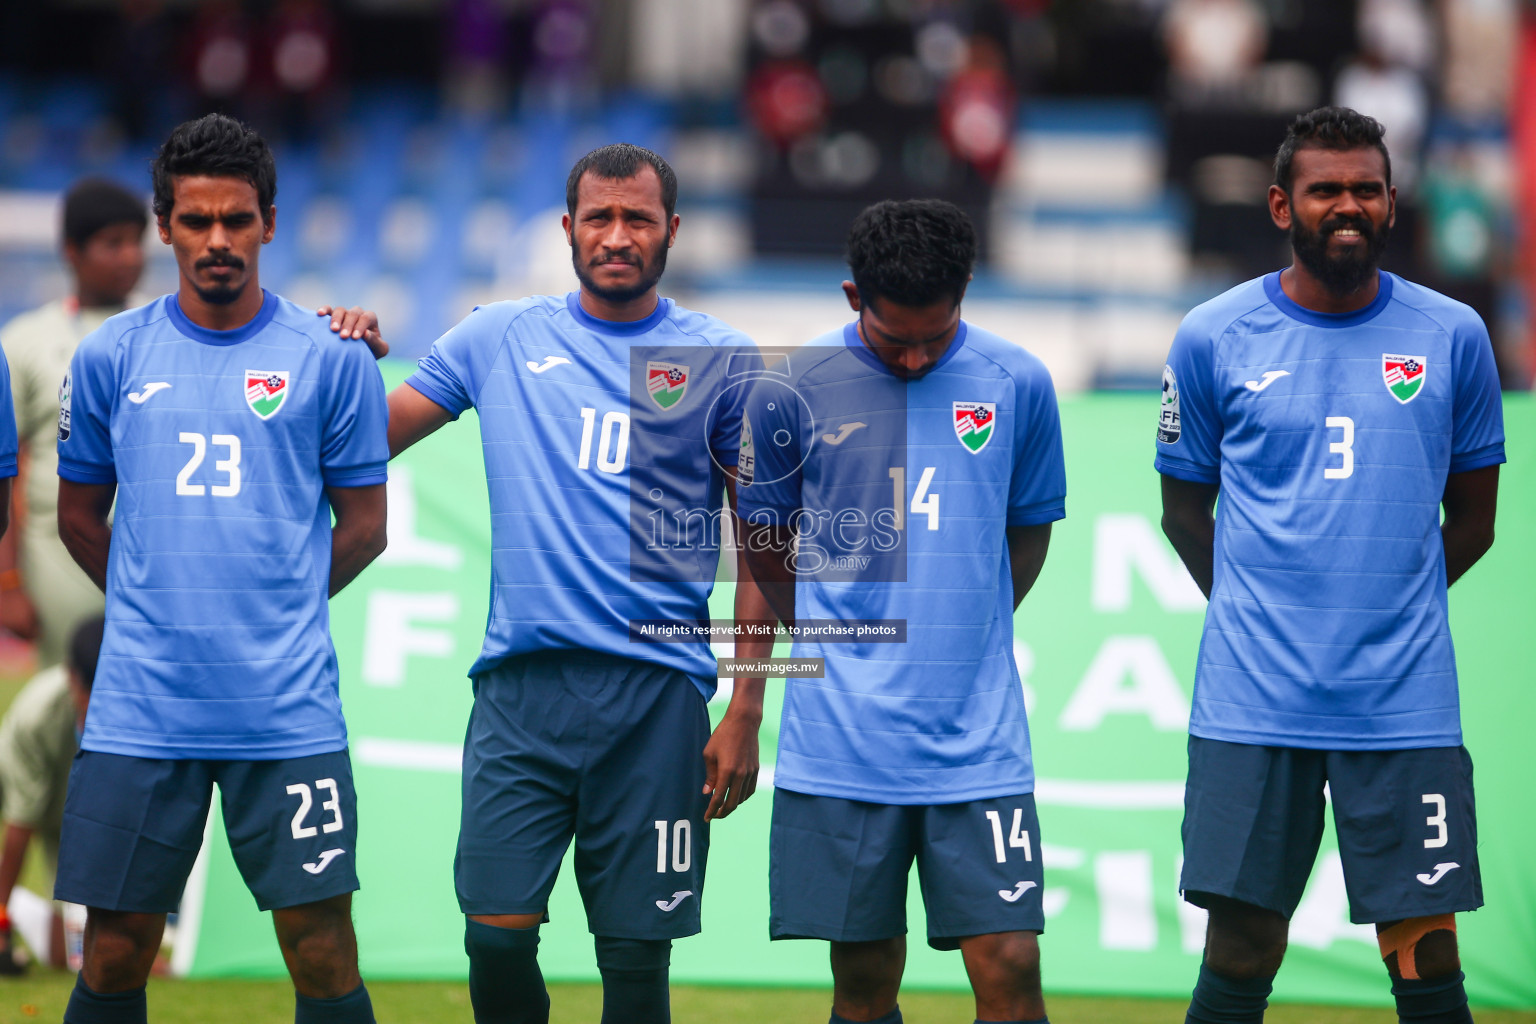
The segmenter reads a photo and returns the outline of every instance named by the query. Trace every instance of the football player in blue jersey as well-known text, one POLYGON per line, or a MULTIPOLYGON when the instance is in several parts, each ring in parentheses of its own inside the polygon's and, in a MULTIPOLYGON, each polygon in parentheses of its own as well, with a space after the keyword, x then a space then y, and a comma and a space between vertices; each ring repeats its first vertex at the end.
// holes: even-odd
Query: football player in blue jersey
POLYGON ((1045 365, 1021 347, 961 319, 961 304, 976 256, 976 235, 966 215, 948 202, 923 200, 875 204, 855 219, 847 249, 853 280, 842 285, 856 320, 790 354, 783 378, 763 377, 749 403, 751 470, 741 470, 740 504, 752 572, 780 620, 806 631, 793 654, 824 659, 824 677, 788 679, 776 766, 770 861, 771 937, 829 939, 834 988, 831 1021, 901 1021, 897 998, 906 956, 906 886, 912 862, 918 865, 931 947, 960 951, 975 994, 977 1020, 1044 1022, 1037 935, 1044 930, 1040 844, 1023 688, 1012 654, 1014 612, 1042 570, 1053 522, 1063 517, 1066 487, 1057 400, 1045 365), (838 625, 899 642, 851 643, 816 631, 838 625))
POLYGON ((1318 851, 1328 786, 1354 923, 1374 923, 1401 1019, 1417 1022, 1469 1022, 1453 916, 1482 905, 1470 759, 1463 745, 1446 591, 1491 547, 1504 438, 1498 379, 1487 329, 1470 308, 1377 268, 1394 218, 1396 199, 1382 125, 1349 109, 1322 108, 1296 118, 1278 152, 1268 205, 1276 226, 1289 232, 1294 258, 1289 268, 1238 286, 1190 312, 1179 329, 1164 373, 1155 465, 1161 474, 1165 532, 1209 600, 1194 683, 1181 886, 1186 900, 1210 910, 1205 955, 1187 1019, 1196 1022, 1259 1022, 1286 947, 1287 929, 1318 851))
MULTIPOLYGON (((659 297, 656 289, 678 229, 675 175, 660 155, 619 143, 583 156, 569 174, 564 225, 580 287, 566 296, 538 296, 479 307, 435 343, 416 373, 390 395, 390 448, 395 455, 472 407, 478 412, 492 515, 492 598, 484 647, 470 671, 475 697, 464 748, 461 830, 454 866, 477 1022, 547 1021, 548 997, 536 957, 539 930, 564 852, 575 836, 576 870, 604 984, 603 1021, 648 1024, 669 1019, 670 940, 699 932, 709 821, 729 814, 756 786, 763 679, 738 680, 725 716, 711 736, 705 704, 715 689, 716 666, 705 636, 691 633, 680 643, 635 643, 649 626, 706 625, 723 521, 722 489, 733 495, 743 398, 762 361, 750 340, 720 322, 659 297)), ((737 617, 766 619, 758 590, 738 585, 737 617)), ((738 655, 766 653, 763 642, 738 641, 738 655)))
POLYGON ((374 1020, 360 975, 349 903, 357 881, 355 800, 326 603, 385 547, 386 406, 381 377, 366 346, 335 337, 325 321, 259 286, 257 257, 275 230, 276 167, 264 140, 234 119, 211 115, 176 128, 153 162, 154 208, 162 241, 172 247, 180 275, 177 292, 111 318, 80 344, 61 392, 59 428, 59 530, 73 557, 106 594, 106 625, 90 710, 68 788, 55 897, 88 906, 83 967, 65 1013, 68 1024, 129 1024, 146 1021, 145 987, 168 912, 175 909, 202 840, 215 782, 235 861, 261 910, 269 910, 295 989, 298 1024, 374 1020))

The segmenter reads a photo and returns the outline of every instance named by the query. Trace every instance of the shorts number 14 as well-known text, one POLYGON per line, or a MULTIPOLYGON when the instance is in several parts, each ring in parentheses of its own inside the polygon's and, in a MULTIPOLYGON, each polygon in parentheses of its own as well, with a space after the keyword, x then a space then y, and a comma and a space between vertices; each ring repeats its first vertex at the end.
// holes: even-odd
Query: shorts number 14
POLYGON ((1025 861, 1032 861, 1032 854, 1029 833, 1022 828, 1022 808, 1014 808, 1005 848, 1004 831, 1001 816, 998 811, 990 810, 985 812, 992 830, 997 863, 1006 863, 1008 848, 1023 848, 1025 861))

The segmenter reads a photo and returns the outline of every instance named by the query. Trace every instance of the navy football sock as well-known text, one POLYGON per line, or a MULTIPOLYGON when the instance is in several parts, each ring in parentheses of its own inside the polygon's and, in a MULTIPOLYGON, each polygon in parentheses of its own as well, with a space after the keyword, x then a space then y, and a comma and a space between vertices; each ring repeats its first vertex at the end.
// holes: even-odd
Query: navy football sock
MULTIPOLYGON (((899 1005, 890 1012, 872 1021, 866 1022, 866 1024, 903 1024, 903 1019, 899 1005)), ((829 1024, 856 1024, 833 1011, 830 1017, 829 1024)))
POLYGON ((1273 975, 1252 979, 1235 979, 1216 973, 1202 963, 1186 1019, 1186 1024, 1261 1024, 1273 982, 1273 975))
POLYGON ((343 996, 332 998, 312 998, 296 993, 295 1024, 376 1024, 369 995, 365 985, 360 983, 357 988, 343 996))
POLYGON ((549 1013, 549 998, 537 960, 539 925, 523 929, 501 928, 466 919, 465 949, 470 961, 469 986, 475 1021, 479 1024, 547 1024, 549 1013))
POLYGON ((147 1024, 147 1010, 146 991, 144 987, 122 992, 105 994, 95 992, 85 985, 83 974, 77 976, 76 984, 70 996, 64 1015, 64 1024, 147 1024))
MULTIPOLYGON (((903 1019, 899 1005, 889 1013, 865 1024, 903 1024, 903 1019)), ((828 1024, 856 1024, 833 1011, 828 1024)))
POLYGON ((667 1024, 671 1021, 669 985, 670 940, 648 940, 622 939, 597 936, 595 940, 596 958, 603 982, 603 1007, 601 1024, 667 1024))
POLYGON ((1392 989, 1400 1021, 1416 1024, 1472 1024, 1473 1019, 1467 1004, 1463 972, 1458 971, 1455 975, 1432 979, 1406 979, 1394 983, 1392 989))

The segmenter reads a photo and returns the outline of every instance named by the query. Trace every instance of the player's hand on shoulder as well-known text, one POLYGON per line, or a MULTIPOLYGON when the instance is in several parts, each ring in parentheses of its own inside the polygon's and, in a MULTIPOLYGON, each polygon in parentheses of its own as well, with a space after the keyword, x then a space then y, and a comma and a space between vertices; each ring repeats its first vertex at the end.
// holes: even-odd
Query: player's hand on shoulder
POLYGON ((316 310, 317 316, 330 317, 330 329, 344 339, 360 339, 366 344, 376 359, 381 359, 387 355, 390 349, 389 344, 383 339, 376 313, 357 306, 346 308, 325 305, 316 310))

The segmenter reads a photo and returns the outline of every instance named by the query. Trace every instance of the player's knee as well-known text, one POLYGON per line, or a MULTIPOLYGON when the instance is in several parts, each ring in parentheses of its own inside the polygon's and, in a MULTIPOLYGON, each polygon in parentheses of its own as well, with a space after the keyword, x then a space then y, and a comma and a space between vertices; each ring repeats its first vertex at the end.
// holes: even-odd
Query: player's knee
POLYGON ((650 973, 668 971, 670 964, 671 941, 667 939, 649 940, 618 938, 598 936, 594 940, 597 965, 602 972, 650 973))
POLYGON ((274 910, 274 927, 295 983, 307 994, 342 995, 358 984, 356 941, 350 914, 350 901, 338 899, 274 910))
POLYGON ((1283 916, 1273 911, 1236 901, 1223 899, 1211 902, 1204 963, 1220 974, 1232 979, 1245 979, 1272 976, 1278 972, 1287 948, 1288 923, 1283 916))
POLYGON ((898 986, 903 972, 905 946, 901 939, 853 943, 831 942, 831 964, 835 987, 838 993, 862 1003, 883 998, 886 993, 898 986))
POLYGON ((154 958, 158 952, 164 919, 157 915, 121 913, 91 909, 88 921, 85 943, 87 983, 97 992, 113 992, 140 986, 147 980, 154 958))
POLYGON ((1445 914, 1413 918, 1378 926, 1378 944, 1384 963, 1394 980, 1431 980, 1456 974, 1461 969, 1454 914, 1445 914))
POLYGON ((1040 974, 1040 951, 1036 933, 1024 931, 978 936, 966 944, 974 943, 975 960, 990 973, 1009 981, 1012 986, 1033 986, 1038 989, 1040 974))

